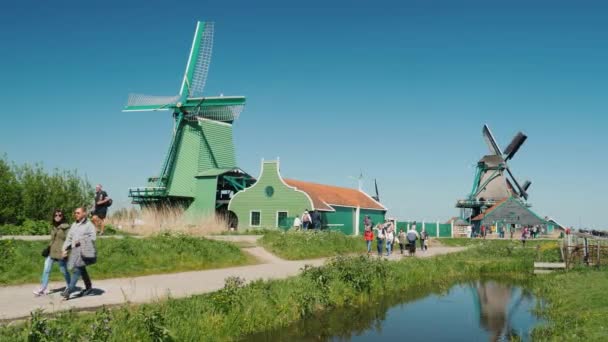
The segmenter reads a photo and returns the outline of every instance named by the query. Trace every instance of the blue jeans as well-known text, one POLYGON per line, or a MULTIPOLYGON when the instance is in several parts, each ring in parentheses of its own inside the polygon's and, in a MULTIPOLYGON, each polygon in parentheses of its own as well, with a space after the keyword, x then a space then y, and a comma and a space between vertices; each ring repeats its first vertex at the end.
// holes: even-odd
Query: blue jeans
POLYGON ((73 292, 76 286, 76 284, 81 275, 82 275, 83 281, 85 285, 85 289, 89 289, 93 287, 92 286, 90 278, 86 269, 86 265, 81 267, 74 267, 72 274, 71 280, 68 289, 69 293, 73 292))
POLYGON ((385 255, 389 256, 391 254, 392 250, 392 243, 387 241, 386 246, 386 248, 387 254, 385 255))
POLYGON ((382 255, 383 247, 383 240, 377 239, 377 247, 378 255, 380 256, 382 255))
POLYGON ((367 250, 368 255, 371 251, 372 245, 372 241, 370 240, 366 240, 367 250))
POLYGON ((42 272, 41 287, 42 289, 46 289, 48 285, 49 281, 49 276, 53 265, 56 261, 59 265, 60 270, 63 275, 66 282, 66 286, 69 286, 70 282, 70 275, 67 269, 66 261, 62 259, 58 260, 54 260, 49 256, 45 259, 43 274, 42 272))

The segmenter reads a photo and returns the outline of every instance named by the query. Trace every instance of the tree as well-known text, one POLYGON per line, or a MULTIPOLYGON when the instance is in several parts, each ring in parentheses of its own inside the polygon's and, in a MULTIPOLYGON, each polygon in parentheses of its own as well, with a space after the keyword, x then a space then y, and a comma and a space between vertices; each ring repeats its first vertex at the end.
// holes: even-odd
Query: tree
POLYGON ((6 156, 0 159, 0 224, 13 223, 18 222, 21 210, 21 188, 11 167, 6 160, 6 156))

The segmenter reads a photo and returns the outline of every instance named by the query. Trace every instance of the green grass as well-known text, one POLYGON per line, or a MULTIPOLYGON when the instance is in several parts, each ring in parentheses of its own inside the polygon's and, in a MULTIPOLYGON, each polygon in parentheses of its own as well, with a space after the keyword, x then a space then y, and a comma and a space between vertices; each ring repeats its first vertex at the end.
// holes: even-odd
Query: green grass
POLYGON ((535 330, 533 336, 535 340, 576 341, 608 341, 608 292, 608 270, 581 269, 581 270, 545 276, 541 281, 536 281, 536 293, 547 300, 548 306, 539 312, 550 321, 550 325, 535 330))
POLYGON ((258 229, 247 229, 243 230, 227 231, 223 231, 217 234, 212 234, 215 235, 263 235, 274 232, 279 232, 283 230, 275 229, 260 228, 258 229))
MULTIPOLYGON (((165 235, 142 239, 127 237, 119 239, 97 239, 98 257, 98 262, 89 268, 92 279, 98 279, 186 271, 225 267, 253 263, 252 258, 244 253, 235 245, 225 242, 182 236, 170 236, 165 235)), ((8 285, 39 282, 43 266, 44 259, 40 254, 48 242, 40 241, 0 240, 0 285, 8 285)), ((51 280, 63 280, 57 265, 51 274, 51 280)))
POLYGON ((273 231, 266 234, 257 242, 271 252, 282 258, 290 260, 299 260, 326 257, 344 254, 361 253, 367 252, 365 242, 362 237, 347 236, 339 232, 294 231, 282 232, 273 231))
POLYGON ((555 257, 556 243, 544 245, 540 248, 517 248, 500 243, 486 242, 462 252, 425 259, 409 258, 396 262, 364 257, 338 257, 325 266, 317 268, 307 267, 300 276, 274 281, 257 281, 245 286, 239 278, 229 278, 224 289, 210 294, 194 296, 186 299, 172 299, 144 305, 125 305, 110 310, 102 309, 94 313, 78 314, 69 312, 53 317, 44 317, 36 313, 24 324, 0 329, 0 341, 37 340, 31 337, 42 336, 49 340, 108 341, 237 340, 247 335, 282 327, 302 319, 314 319, 317 313, 340 308, 370 306, 386 298, 403 298, 412 293, 442 293, 457 283, 482 279, 492 279, 524 284, 548 300, 550 304, 541 313, 550 323, 534 332, 535 339, 557 341, 583 341, 606 340, 605 320, 607 303, 603 292, 608 286, 607 270, 597 271, 584 270, 540 277, 532 276, 533 263, 537 258, 550 259, 555 257))

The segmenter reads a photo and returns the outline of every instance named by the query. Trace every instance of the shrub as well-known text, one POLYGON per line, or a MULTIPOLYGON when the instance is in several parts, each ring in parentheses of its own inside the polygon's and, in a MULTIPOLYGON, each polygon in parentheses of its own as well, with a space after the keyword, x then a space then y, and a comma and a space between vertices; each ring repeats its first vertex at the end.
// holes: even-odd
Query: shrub
POLYGON ((9 164, 5 157, 0 159, 0 209, 0 224, 14 224, 19 225, 27 219, 45 221, 50 220, 53 210, 59 208, 70 211, 74 208, 90 203, 93 198, 94 192, 90 183, 78 175, 76 171, 67 171, 55 169, 50 173, 44 170, 41 164, 31 165, 27 164, 21 165, 9 164))

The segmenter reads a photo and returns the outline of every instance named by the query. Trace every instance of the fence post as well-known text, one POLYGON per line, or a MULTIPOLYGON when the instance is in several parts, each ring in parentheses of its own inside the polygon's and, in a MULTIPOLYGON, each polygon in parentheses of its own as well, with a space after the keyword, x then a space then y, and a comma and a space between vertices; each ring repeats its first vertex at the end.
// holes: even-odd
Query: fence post
POLYGON ((425 222, 423 219, 422 224, 422 226, 420 231, 422 231, 422 229, 425 229, 425 222))
POLYGON ((451 235, 452 238, 454 238, 454 221, 453 219, 450 223, 451 235))
POLYGON ((600 265, 600 240, 598 240, 597 243, 597 266, 599 269, 600 265))
POLYGON ((436 224, 436 237, 438 238, 440 237, 440 233, 439 230, 440 230, 439 221, 437 221, 436 224))

